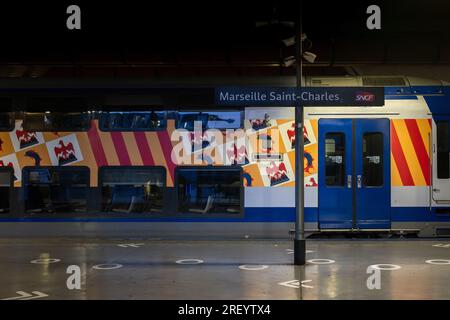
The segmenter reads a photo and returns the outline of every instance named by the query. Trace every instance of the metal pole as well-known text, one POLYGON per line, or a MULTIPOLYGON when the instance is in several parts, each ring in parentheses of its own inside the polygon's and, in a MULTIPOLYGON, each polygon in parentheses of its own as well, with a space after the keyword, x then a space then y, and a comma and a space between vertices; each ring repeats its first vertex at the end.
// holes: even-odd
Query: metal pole
MULTIPOLYGON (((304 230, 304 148, 303 125, 303 106, 299 104, 295 106, 295 138, 295 197, 296 219, 295 227, 294 250, 294 265, 304 265, 306 252, 304 230)), ((302 88, 302 43, 301 39, 302 31, 302 1, 299 1, 299 15, 296 30, 296 69, 297 87, 302 88)))

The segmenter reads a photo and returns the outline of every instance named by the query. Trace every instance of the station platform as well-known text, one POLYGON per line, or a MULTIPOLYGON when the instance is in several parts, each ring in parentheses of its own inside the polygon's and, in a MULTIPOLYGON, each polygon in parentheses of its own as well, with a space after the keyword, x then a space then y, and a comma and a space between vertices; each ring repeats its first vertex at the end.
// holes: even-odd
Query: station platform
POLYGON ((264 240, 198 241, 151 239, 117 239, 32 238, 26 239, 0 239, 0 299, 26 300, 31 299, 210 299, 216 300, 257 299, 450 299, 450 239, 419 240, 414 239, 378 240, 307 240, 306 266, 293 266, 293 243, 289 241, 264 240), (81 288, 70 290, 67 286, 67 268, 72 265, 79 266, 81 273, 81 288), (367 268, 373 264, 380 271, 379 288, 369 289, 367 268))

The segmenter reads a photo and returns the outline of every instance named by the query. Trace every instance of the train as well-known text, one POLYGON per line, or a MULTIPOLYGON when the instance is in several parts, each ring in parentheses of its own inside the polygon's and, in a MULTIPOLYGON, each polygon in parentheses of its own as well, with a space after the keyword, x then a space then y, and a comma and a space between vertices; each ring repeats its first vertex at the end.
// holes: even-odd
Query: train
MULTIPOLYGON (((153 238, 175 237, 218 238, 290 238, 295 220, 295 136, 294 107, 217 107, 210 103, 172 99, 170 103, 154 97, 159 87, 151 88, 153 96, 147 100, 145 85, 138 90, 113 88, 105 93, 104 86, 85 85, 83 91, 96 98, 80 100, 67 95, 68 88, 55 84, 34 88, 2 88, 0 96, 0 234, 11 237, 15 235, 64 236, 143 236, 153 238)), ((304 167, 305 230, 308 234, 341 233, 411 234, 421 237, 450 237, 450 84, 442 81, 403 76, 310 76, 303 79, 305 87, 383 87, 385 94, 384 106, 304 107, 304 167)), ((280 85, 274 79, 269 85, 280 85)))

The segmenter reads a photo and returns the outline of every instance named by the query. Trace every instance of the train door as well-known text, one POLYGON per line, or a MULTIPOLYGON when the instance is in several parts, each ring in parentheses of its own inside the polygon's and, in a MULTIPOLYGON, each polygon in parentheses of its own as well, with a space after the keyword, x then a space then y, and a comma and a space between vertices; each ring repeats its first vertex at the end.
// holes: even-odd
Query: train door
POLYGON ((388 119, 320 119, 319 124, 319 224, 321 229, 390 229, 390 148, 389 144, 390 128, 388 119))
POLYGON ((355 170, 356 185, 355 192, 355 227, 358 229, 390 229, 390 124, 389 119, 359 119, 354 121, 355 170))
POLYGON ((352 180, 353 172, 352 147, 352 119, 321 119, 319 123, 319 222, 320 228, 327 229, 351 229, 353 226, 353 193, 352 180))
POLYGON ((449 129, 450 123, 450 117, 435 116, 434 119, 432 131, 433 143, 433 151, 432 149, 433 159, 432 163, 433 169, 433 186, 432 192, 434 201, 450 201, 450 133, 449 129))

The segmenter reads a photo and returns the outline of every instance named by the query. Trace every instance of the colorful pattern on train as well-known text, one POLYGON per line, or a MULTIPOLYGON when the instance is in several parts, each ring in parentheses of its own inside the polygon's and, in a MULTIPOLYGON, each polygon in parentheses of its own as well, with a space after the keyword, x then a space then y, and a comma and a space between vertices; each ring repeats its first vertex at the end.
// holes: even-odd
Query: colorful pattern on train
POLYGON ((430 186, 430 147, 431 119, 393 119, 391 122, 391 184, 394 186, 430 186))
MULTIPOLYGON (((174 121, 168 121, 168 127, 166 131, 149 132, 106 132, 99 130, 98 121, 93 120, 89 132, 28 132, 23 129, 21 120, 17 120, 14 130, 8 133, 0 133, 1 144, 0 155, 0 165, 14 167, 15 187, 21 186, 21 169, 26 166, 67 165, 88 166, 91 170, 91 186, 97 186, 97 168, 106 165, 157 165, 164 166, 167 170, 167 186, 174 186, 174 171, 176 164, 171 159, 172 147, 176 142, 169 140, 175 127, 174 121)), ((233 144, 224 146, 229 163, 242 162, 246 178, 244 182, 247 187, 276 186, 293 186, 295 173, 294 154, 295 137, 293 133, 293 120, 262 120, 257 126, 254 121, 249 136, 250 143, 247 150, 242 145, 239 149, 233 144), (261 152, 270 153, 271 149, 277 150, 279 154, 277 160, 255 160, 255 154, 261 152), (260 150, 258 139, 271 139, 269 149, 260 150), (270 136, 276 129, 280 129, 281 139, 270 136)), ((315 162, 317 158, 317 121, 306 121, 304 133, 305 147, 305 174, 308 178, 305 185, 312 186, 317 185, 317 166, 315 162)), ((192 150, 192 146, 185 146, 185 152, 192 152, 193 157, 197 156, 192 150)), ((199 155, 210 146, 202 146, 196 151, 199 155)), ((246 125, 252 126, 251 120, 247 120, 246 125)), ((210 164, 207 159, 203 159, 203 164, 210 164)), ((213 165, 224 165, 215 161, 213 165)), ((192 134, 192 142, 196 141, 192 134)))
MULTIPOLYGON (((26 166, 47 165, 73 165, 88 166, 91 170, 91 186, 97 186, 97 168, 106 165, 160 165, 167 169, 167 186, 174 186, 174 170, 177 164, 171 160, 172 147, 177 142, 169 140, 175 127, 174 121, 169 119, 167 131, 145 132, 105 132, 100 130, 97 121, 93 120, 89 132, 27 132, 22 129, 22 120, 17 120, 14 131, 7 133, 0 133, 0 166, 9 166, 14 168, 15 187, 21 185, 21 169, 26 166)), ((245 121, 245 129, 249 129, 248 137, 250 142, 247 148, 232 144, 223 146, 228 163, 243 163, 245 187, 263 187, 294 186, 295 168, 295 129, 293 120, 283 119, 267 119, 250 119, 245 121), (275 158, 259 159, 256 155, 262 153, 270 154, 272 150, 278 151, 275 158), (279 130, 280 135, 273 134, 279 130)), ((431 119, 391 119, 391 173, 393 186, 430 186, 429 147, 429 137, 431 130, 431 119)), ((318 146, 317 142, 318 130, 317 120, 305 120, 304 137, 305 146, 304 161, 305 187, 317 187, 318 155, 318 146)), ((201 157, 201 153, 211 147, 203 144, 193 152, 193 144, 184 146, 184 152, 192 153, 192 157, 201 157)), ((211 160, 203 158, 202 165, 211 164, 211 160)), ((225 165, 214 159, 212 165, 225 165)), ((196 142, 192 133, 192 141, 196 142)))

